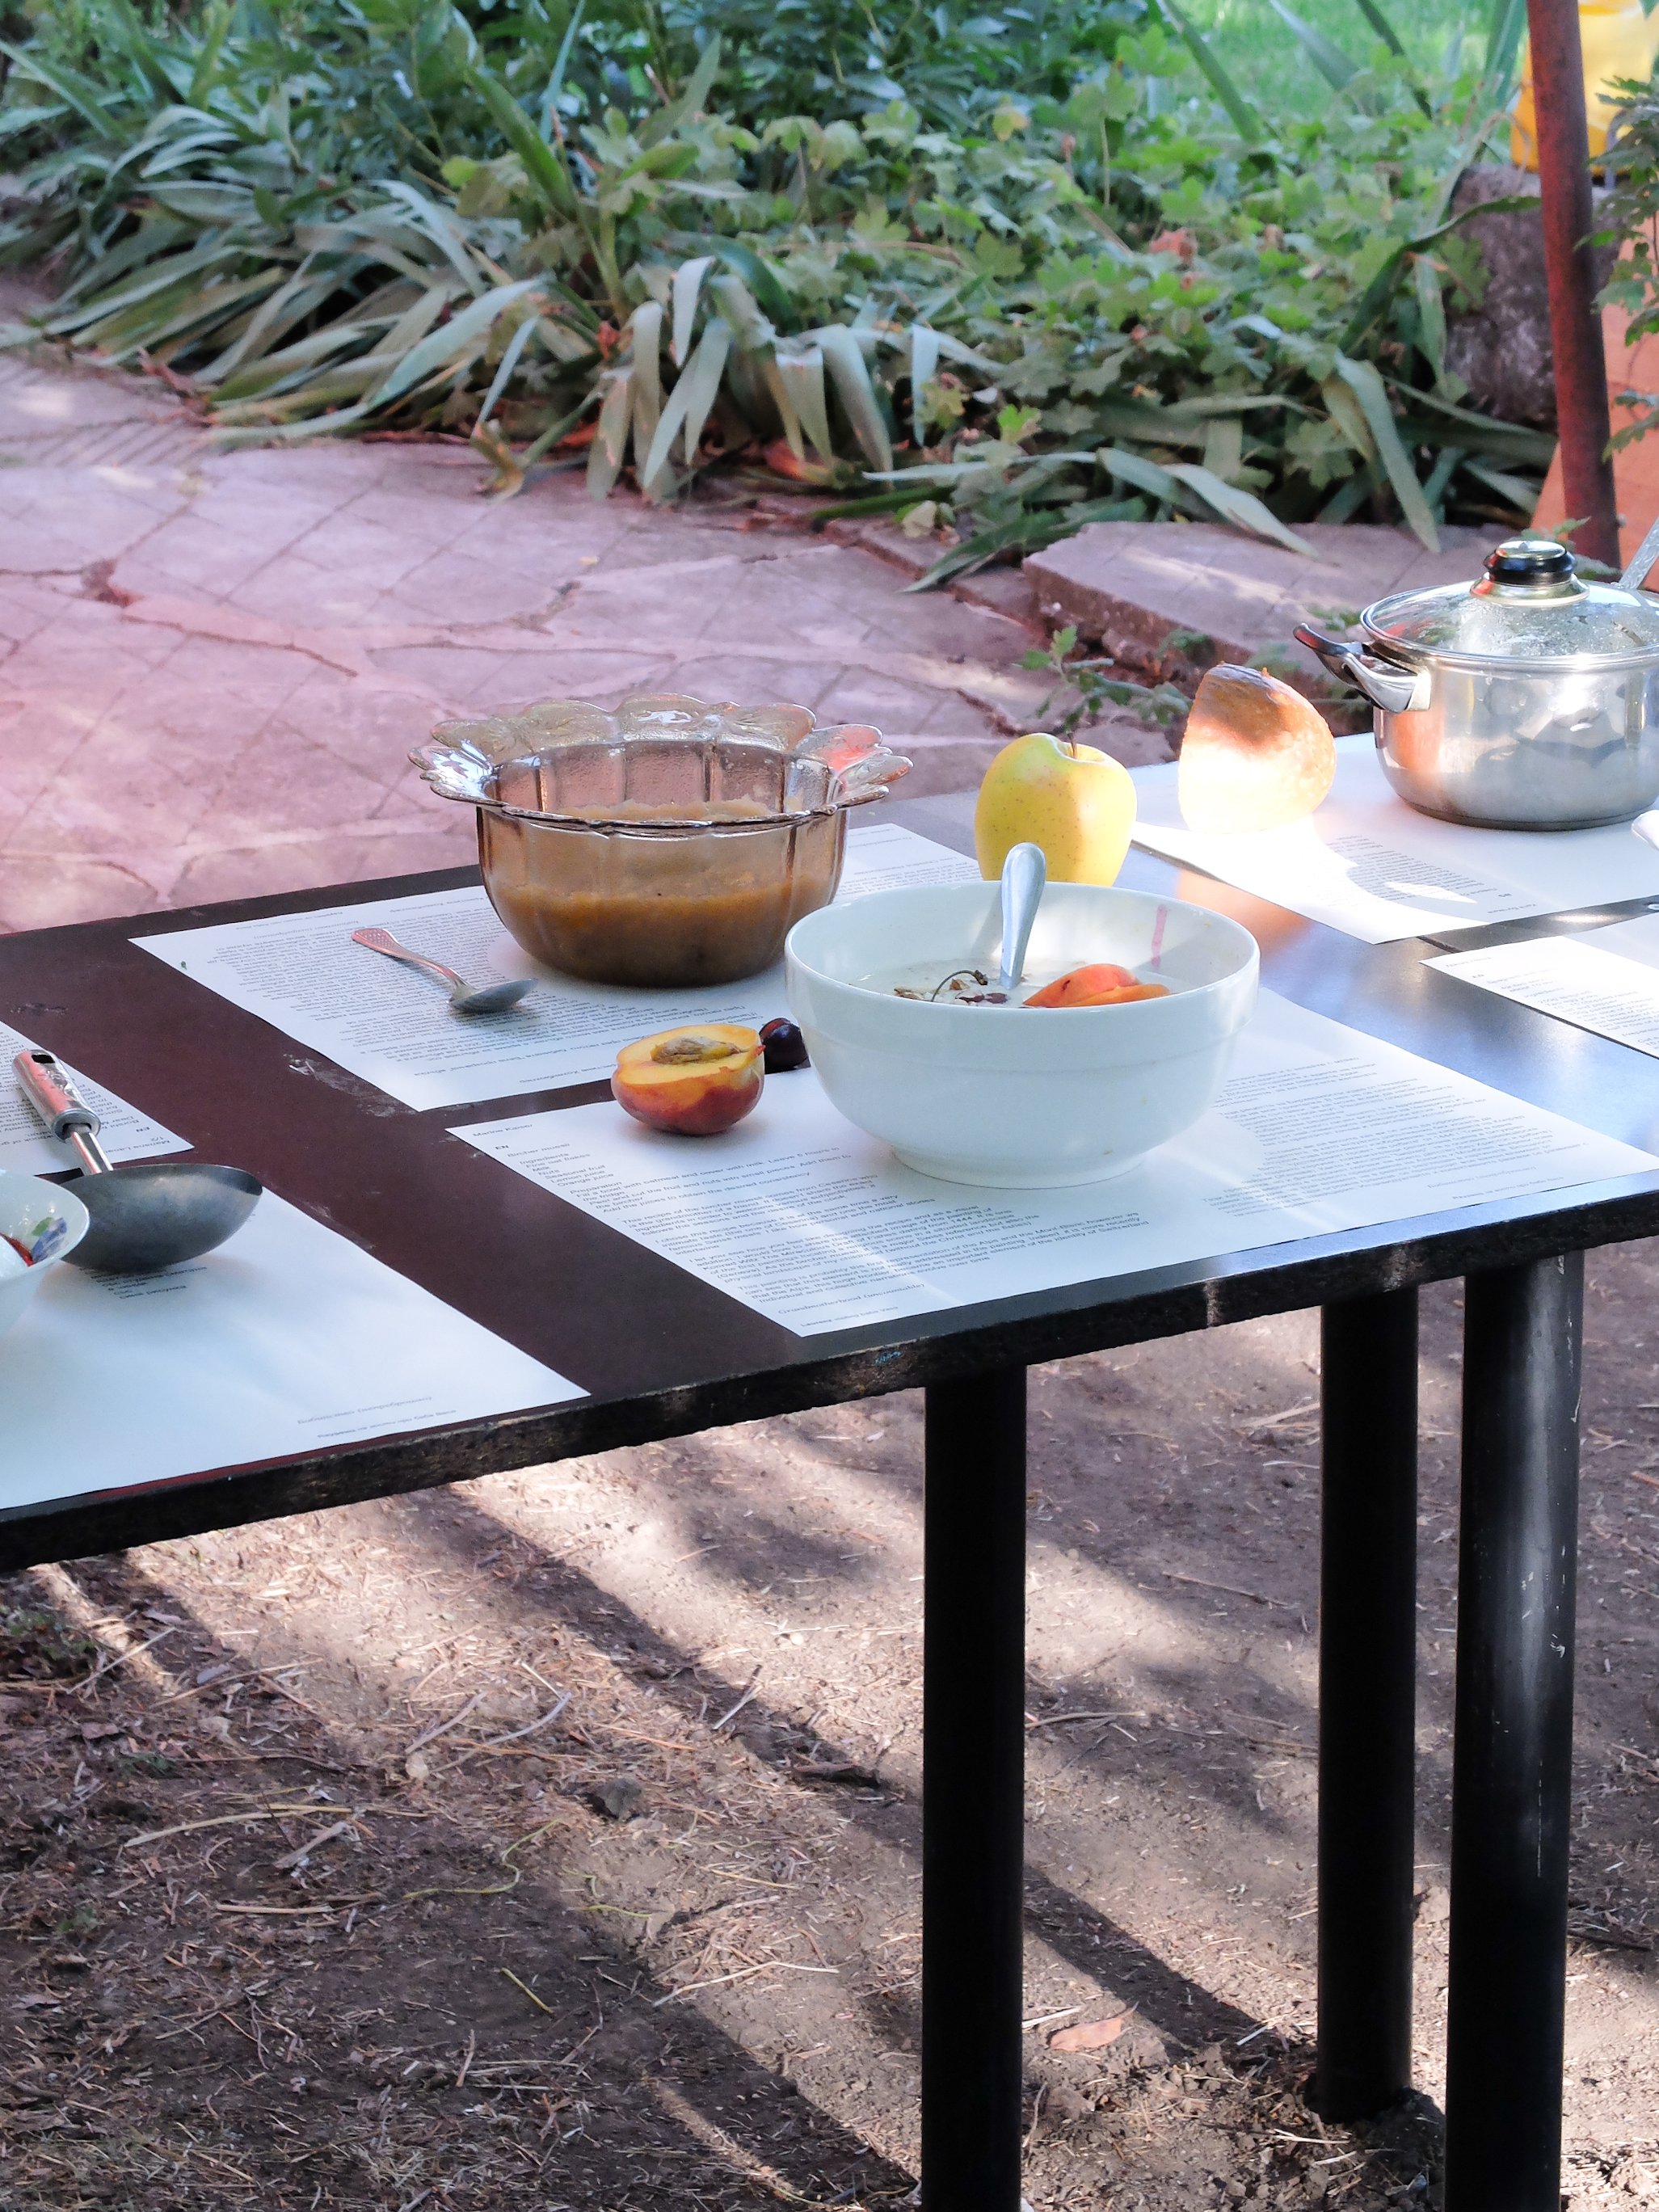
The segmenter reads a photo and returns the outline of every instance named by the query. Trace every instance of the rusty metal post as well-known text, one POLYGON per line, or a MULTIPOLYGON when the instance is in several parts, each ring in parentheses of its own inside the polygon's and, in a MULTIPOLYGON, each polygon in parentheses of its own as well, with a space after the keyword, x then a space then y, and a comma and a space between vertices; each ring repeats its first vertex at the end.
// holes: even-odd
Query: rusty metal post
POLYGON ((1559 445, 1565 512, 1570 518, 1587 518, 1572 542, 1577 550, 1616 568, 1621 566, 1613 471, 1608 447, 1611 428, 1601 320, 1595 301, 1596 273, 1589 237, 1595 227, 1577 0, 1527 0, 1559 445))

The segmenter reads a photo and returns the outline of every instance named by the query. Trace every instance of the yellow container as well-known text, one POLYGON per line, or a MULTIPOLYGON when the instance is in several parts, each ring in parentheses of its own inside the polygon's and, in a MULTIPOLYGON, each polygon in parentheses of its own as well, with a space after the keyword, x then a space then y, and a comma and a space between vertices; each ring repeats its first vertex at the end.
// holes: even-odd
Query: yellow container
MULTIPOLYGON (((1579 24, 1583 58, 1589 150, 1594 157, 1606 150, 1607 128, 1620 102, 1602 91, 1615 79, 1648 80, 1659 59, 1659 9, 1651 16, 1645 15, 1640 0, 1579 0, 1579 24)), ((1514 112, 1511 132, 1511 160, 1517 167, 1536 170, 1538 159, 1529 44, 1523 49, 1522 82, 1514 112)))

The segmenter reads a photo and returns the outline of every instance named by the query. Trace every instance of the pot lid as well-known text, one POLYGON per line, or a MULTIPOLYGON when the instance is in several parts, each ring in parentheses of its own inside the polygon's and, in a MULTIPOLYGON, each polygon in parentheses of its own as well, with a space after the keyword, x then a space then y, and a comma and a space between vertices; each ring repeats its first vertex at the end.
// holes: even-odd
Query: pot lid
POLYGON ((1472 584, 1455 584, 1384 599, 1365 611, 1363 625, 1377 641, 1415 653, 1478 659, 1546 660, 1626 658, 1659 653, 1659 597, 1579 576, 1570 550, 1550 538, 1527 537, 1507 539, 1486 558, 1484 575, 1472 584))

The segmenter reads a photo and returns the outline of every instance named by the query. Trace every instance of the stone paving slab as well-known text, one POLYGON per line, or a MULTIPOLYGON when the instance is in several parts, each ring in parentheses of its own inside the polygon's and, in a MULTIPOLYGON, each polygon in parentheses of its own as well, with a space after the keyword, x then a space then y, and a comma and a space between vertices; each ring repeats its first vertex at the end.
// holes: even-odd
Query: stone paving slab
POLYGON ((482 473, 470 453, 452 447, 367 442, 222 451, 153 384, 0 355, 0 927, 21 928, 451 864, 471 856, 472 816, 427 793, 405 759, 434 721, 544 696, 576 694, 611 704, 631 690, 687 690, 717 698, 800 700, 824 719, 875 722, 917 765, 907 787, 918 793, 970 785, 1006 735, 1031 725, 1048 684, 1018 665, 1032 632, 1009 614, 939 594, 906 596, 894 570, 864 550, 763 526, 738 501, 662 513, 625 494, 592 501, 578 471, 549 475, 507 503, 481 496, 482 473))
MULTIPOLYGON (((1435 558, 1402 533, 1360 526, 1313 530, 1316 562, 1204 526, 1098 525, 1014 569, 991 570, 951 593, 908 594, 902 586, 936 556, 881 519, 808 532, 775 501, 731 498, 718 486, 692 507, 659 512, 625 493, 592 501, 578 470, 544 476, 513 501, 489 501, 471 453, 458 447, 347 441, 225 452, 165 392, 145 380, 0 355, 0 927, 16 928, 443 865, 471 855, 471 816, 426 793, 405 759, 434 720, 562 693, 614 702, 632 690, 801 701, 823 719, 873 722, 917 763, 906 788, 918 795, 973 785, 998 744, 1037 722, 1049 682, 1019 665, 1045 615, 1076 624, 1131 666, 1177 676, 1285 642, 1296 621, 1348 611, 1386 591, 1474 573, 1486 535, 1459 531, 1435 558), (1208 643, 1168 651, 1171 631, 1200 632, 1208 643)), ((1115 712, 1086 736, 1130 764, 1168 757, 1164 734, 1115 712)))
POLYGON ((1211 525, 1118 523, 1089 525, 1073 538, 1026 559, 1023 573, 1035 583, 1042 611, 1051 621, 1073 624, 1128 666, 1182 682, 1220 660, 1245 661, 1282 647, 1287 678, 1304 672, 1310 689, 1319 679, 1317 665, 1291 639, 1297 623, 1344 627, 1368 604, 1389 593, 1474 578, 1497 533, 1460 527, 1442 530, 1442 550, 1431 555, 1410 533, 1374 525, 1307 525, 1298 532, 1316 548, 1312 557, 1211 525))
MULTIPOLYGON (((0 466, 157 461, 185 452, 196 441, 196 428, 167 393, 128 376, 46 376, 24 356, 0 354, 0 466)), ((0 321, 6 318, 8 287, 0 283, 0 321)))
MULTIPOLYGON (((935 535, 919 538, 908 536, 896 520, 888 516, 841 517, 824 525, 823 535, 830 542, 859 548, 900 569, 912 582, 936 563, 945 548, 935 535)), ((949 588, 963 604, 1006 616, 1026 626, 1036 638, 1047 638, 1047 626, 1041 613, 1036 586, 1017 566, 991 565, 956 580, 949 588)))

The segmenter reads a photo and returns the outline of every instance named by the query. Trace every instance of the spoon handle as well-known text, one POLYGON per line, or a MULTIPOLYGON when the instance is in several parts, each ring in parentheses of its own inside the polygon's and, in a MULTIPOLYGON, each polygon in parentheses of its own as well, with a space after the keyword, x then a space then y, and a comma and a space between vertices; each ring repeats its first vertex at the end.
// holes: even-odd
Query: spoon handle
POLYGON ((1629 590, 1639 589, 1645 582, 1650 572, 1659 559, 1659 521, 1656 521, 1645 535, 1634 556, 1624 570, 1619 580, 1620 588, 1629 590))
POLYGON ((100 1120, 77 1094, 68 1072, 52 1053, 42 1048, 31 1048, 16 1054, 12 1065, 21 1088, 58 1139, 70 1143, 92 1175, 109 1172, 111 1164, 98 1140, 100 1120))
POLYGON ((456 971, 434 959, 415 952, 400 944, 389 932, 379 927, 367 927, 351 932, 353 940, 388 957, 434 975, 453 988, 464 987, 464 980, 456 971))
POLYGON ((1006 857, 1001 876, 1002 936, 999 989, 1012 995, 1021 981, 1029 941, 1046 884, 1046 858, 1040 846, 1027 842, 1012 847, 1006 857))

